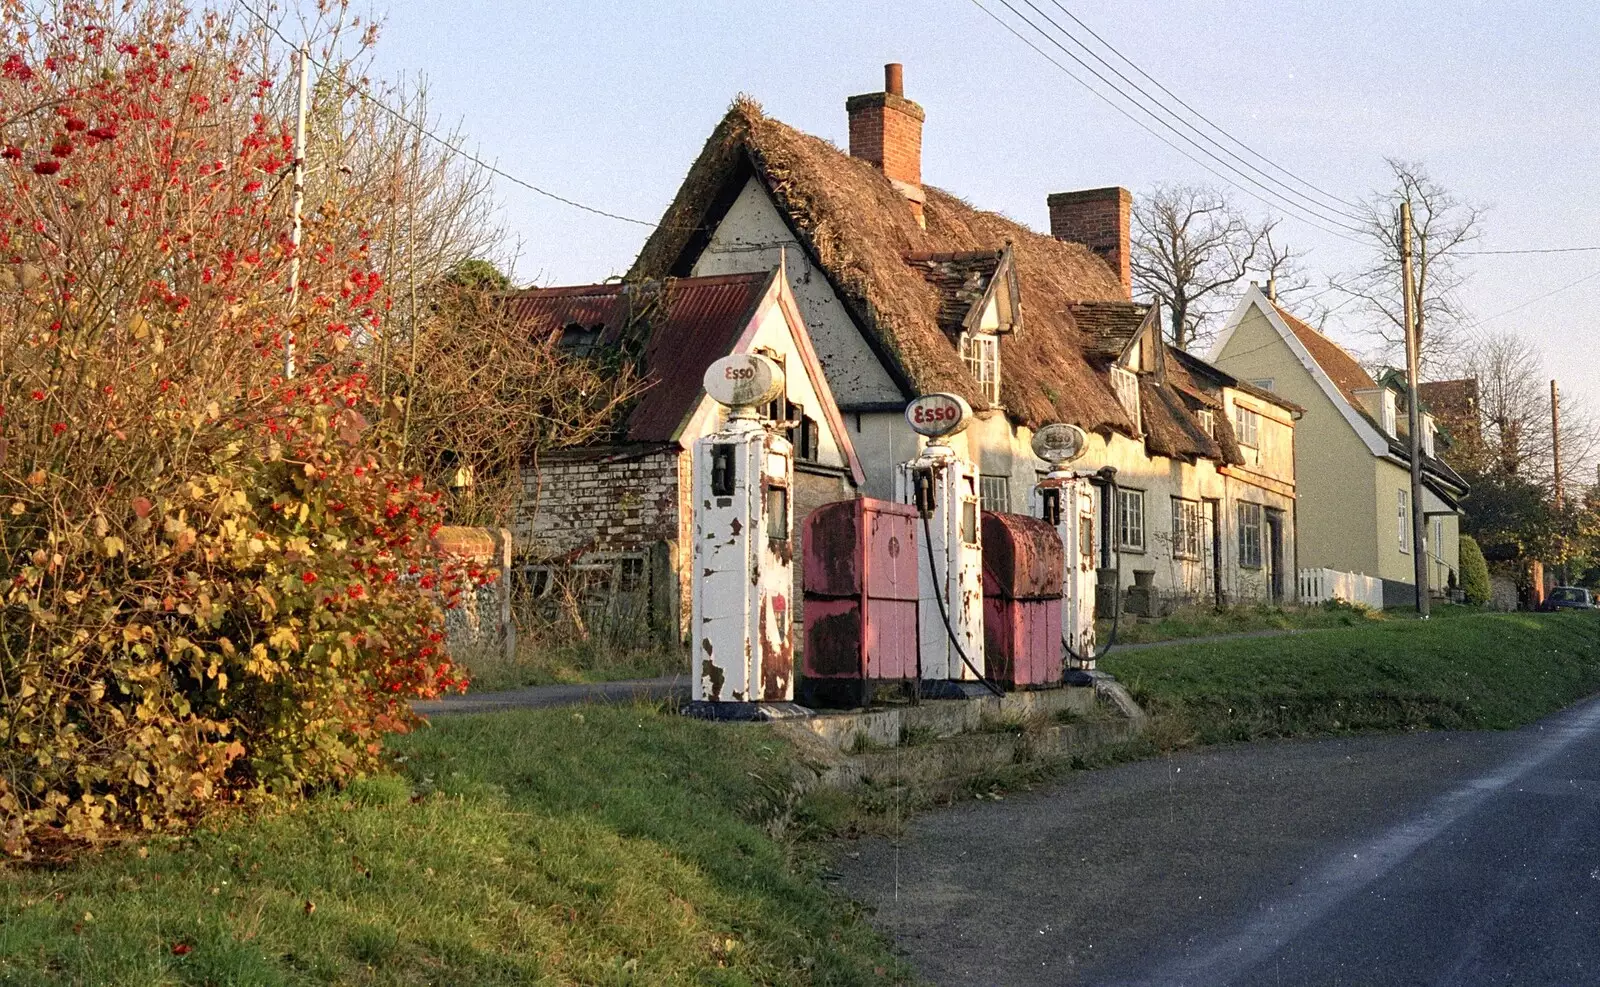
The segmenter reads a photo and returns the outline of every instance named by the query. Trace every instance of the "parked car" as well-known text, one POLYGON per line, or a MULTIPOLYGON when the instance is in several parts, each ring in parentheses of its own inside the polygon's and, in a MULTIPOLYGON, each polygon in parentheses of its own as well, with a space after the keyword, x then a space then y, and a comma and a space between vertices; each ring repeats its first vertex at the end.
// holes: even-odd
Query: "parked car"
POLYGON ((1548 612, 1573 609, 1580 610, 1592 610, 1597 607, 1590 590, 1579 587, 1558 586, 1552 589, 1538 609, 1548 612))

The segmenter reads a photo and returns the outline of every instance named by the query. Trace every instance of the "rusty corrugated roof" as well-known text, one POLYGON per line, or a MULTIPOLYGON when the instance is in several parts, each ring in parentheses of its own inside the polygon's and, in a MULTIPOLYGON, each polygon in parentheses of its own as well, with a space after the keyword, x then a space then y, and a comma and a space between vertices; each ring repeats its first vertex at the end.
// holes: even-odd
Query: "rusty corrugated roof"
POLYGON ((703 394, 703 373, 715 359, 728 355, 753 316, 775 273, 738 274, 625 284, 621 283, 529 289, 507 296, 508 309, 537 340, 575 328, 598 332, 597 346, 616 347, 632 321, 641 320, 646 340, 642 371, 648 386, 630 411, 622 432, 628 442, 662 442, 671 440, 703 394))

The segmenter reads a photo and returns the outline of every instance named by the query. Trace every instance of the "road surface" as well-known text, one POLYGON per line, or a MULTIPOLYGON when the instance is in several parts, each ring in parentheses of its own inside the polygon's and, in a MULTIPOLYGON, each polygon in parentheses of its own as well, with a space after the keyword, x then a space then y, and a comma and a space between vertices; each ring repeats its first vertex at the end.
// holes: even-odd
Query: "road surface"
POLYGON ((1434 733, 1266 743, 1214 749, 1075 775, 1050 789, 928 813, 913 821, 902 844, 865 840, 847 847, 838 867, 840 889, 876 907, 876 917, 924 977, 944 985, 1455 985, 1600 985, 1600 701, 1591 701, 1513 733, 1434 733))

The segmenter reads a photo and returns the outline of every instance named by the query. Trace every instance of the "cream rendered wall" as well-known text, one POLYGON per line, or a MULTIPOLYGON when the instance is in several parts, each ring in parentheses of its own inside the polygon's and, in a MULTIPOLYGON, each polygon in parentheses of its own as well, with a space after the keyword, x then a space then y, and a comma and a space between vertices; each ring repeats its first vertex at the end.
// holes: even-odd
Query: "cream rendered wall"
POLYGON ((1294 429, 1294 460, 1299 509, 1299 564, 1378 576, 1393 568, 1380 559, 1382 535, 1394 540, 1394 492, 1386 512, 1365 509, 1367 504, 1377 505, 1379 495, 1373 455, 1336 406, 1258 308, 1251 307, 1242 318, 1215 362, 1218 367, 1243 380, 1273 378, 1274 392, 1306 409, 1294 429))
POLYGON ((902 400, 901 393, 868 345, 822 272, 811 264, 808 256, 772 203, 764 187, 754 177, 748 181, 692 269, 693 276, 772 271, 782 261, 786 262, 790 287, 839 406, 882 403, 902 400))

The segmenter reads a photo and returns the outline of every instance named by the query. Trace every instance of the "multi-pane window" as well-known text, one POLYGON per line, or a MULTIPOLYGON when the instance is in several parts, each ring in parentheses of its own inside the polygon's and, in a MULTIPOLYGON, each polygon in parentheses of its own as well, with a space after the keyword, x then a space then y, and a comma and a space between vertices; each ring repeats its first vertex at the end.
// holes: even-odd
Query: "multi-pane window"
POLYGON ((1213 411, 1209 409, 1201 409, 1196 412, 1196 417, 1199 424, 1206 435, 1215 438, 1215 416, 1213 411))
POLYGON ((1113 366, 1110 372, 1113 386, 1120 403, 1137 429, 1140 425, 1140 406, 1138 380, 1137 375, 1125 368, 1113 366))
POLYGON ((1235 426, 1236 438, 1240 445, 1255 448, 1259 447, 1259 416, 1257 412, 1235 405, 1235 426))
POLYGON ((961 355, 970 373, 979 386, 980 391, 988 401, 999 403, 999 352, 998 337, 986 334, 969 334, 962 337, 961 355))
POLYGON ((1239 566, 1249 568, 1260 568, 1262 563, 1263 509, 1261 505, 1241 502, 1236 505, 1237 513, 1238 546, 1239 566))
POLYGON ((1409 554, 1411 540, 1410 507, 1410 492, 1404 488, 1397 490, 1397 533, 1399 552, 1409 554))
POLYGON ((1176 558, 1193 560, 1201 558, 1204 549, 1203 534, 1203 515, 1201 502, 1172 497, 1172 525, 1173 553, 1176 558))
POLYGON ((981 475, 980 480, 980 501, 983 511, 1006 512, 1010 511, 1009 490, 1009 477, 1001 475, 981 475))
POLYGON ((1120 549, 1143 551, 1146 545, 1145 536, 1145 500, 1143 491, 1122 488, 1118 490, 1117 529, 1120 549))

